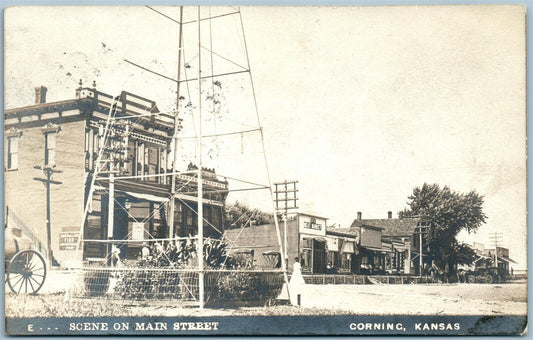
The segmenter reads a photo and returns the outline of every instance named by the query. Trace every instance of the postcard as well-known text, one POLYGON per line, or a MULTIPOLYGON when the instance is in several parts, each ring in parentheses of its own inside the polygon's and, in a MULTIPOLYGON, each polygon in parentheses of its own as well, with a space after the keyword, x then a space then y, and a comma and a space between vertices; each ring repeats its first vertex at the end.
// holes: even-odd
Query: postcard
POLYGON ((5 9, 4 56, 4 132, 5 302, 6 334, 14 335, 521 335, 527 333, 526 80, 525 7, 520 5, 453 5, 431 6, 265 7, 255 6, 19 6, 5 9))

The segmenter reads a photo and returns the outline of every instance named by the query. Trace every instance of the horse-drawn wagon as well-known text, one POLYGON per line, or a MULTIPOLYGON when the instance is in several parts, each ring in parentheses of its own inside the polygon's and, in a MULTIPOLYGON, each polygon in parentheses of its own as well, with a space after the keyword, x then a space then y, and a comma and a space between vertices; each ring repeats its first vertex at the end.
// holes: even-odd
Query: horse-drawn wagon
POLYGON ((16 227, 6 227, 5 232, 5 280, 11 291, 16 294, 22 293, 31 294, 36 294, 43 286, 47 273, 46 262, 42 255, 35 249, 34 244, 31 239, 22 233, 22 230, 16 227))

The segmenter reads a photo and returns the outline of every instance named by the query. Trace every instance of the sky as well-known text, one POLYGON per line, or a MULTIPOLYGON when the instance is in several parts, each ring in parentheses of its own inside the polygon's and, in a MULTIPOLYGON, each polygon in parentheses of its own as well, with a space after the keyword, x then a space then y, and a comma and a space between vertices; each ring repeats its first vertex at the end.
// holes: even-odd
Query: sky
MULTIPOLYGON (((271 181, 298 180, 299 211, 327 217, 330 223, 347 228, 360 210, 365 218, 387 218, 387 212, 404 210, 410 192, 425 182, 446 185, 459 192, 475 191, 484 196, 487 221, 475 235, 460 234, 461 241, 490 244, 488 234, 500 231, 518 270, 526 268, 526 126, 525 9, 520 6, 355 6, 349 7, 241 7, 242 27, 239 15, 229 15, 210 22, 202 20, 202 74, 221 73, 250 68, 254 87, 247 73, 220 78, 220 87, 207 80, 202 83, 203 134, 253 130, 261 125, 271 181), (213 106, 206 98, 214 93, 219 103, 213 106)), ((35 86, 48 86, 48 102, 73 98, 80 77, 88 87, 95 79, 98 90, 114 95, 124 90, 155 100, 162 111, 174 110, 176 99, 176 84, 126 63, 124 58, 176 79, 177 73, 178 24, 145 7, 88 7, 8 8, 5 17, 5 108, 32 105, 35 86)), ((217 173, 262 184, 267 183, 260 132, 255 131, 204 140, 203 163, 217 169, 217 173)), ((182 164, 198 156, 190 137, 199 132, 197 83, 181 87, 180 111, 185 125, 179 145, 182 164)), ((196 23, 185 25, 184 68, 181 79, 197 77, 198 61, 196 23)), ((247 192, 231 194, 230 199, 243 201, 254 207, 269 209, 268 195, 247 192)), ((201 17, 234 12, 234 8, 204 8, 201 17)), ((153 8, 177 20, 179 15, 178 7, 157 7, 153 8)), ((184 21, 194 20, 196 8, 186 8, 184 21)))

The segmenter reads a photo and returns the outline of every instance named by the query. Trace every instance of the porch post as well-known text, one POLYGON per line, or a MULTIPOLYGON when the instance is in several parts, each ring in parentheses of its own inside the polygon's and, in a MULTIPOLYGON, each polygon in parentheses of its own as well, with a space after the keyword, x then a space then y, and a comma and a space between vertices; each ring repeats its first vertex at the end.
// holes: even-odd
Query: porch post
MULTIPOLYGON (((108 213, 108 224, 107 237, 108 241, 113 239, 114 217, 114 174, 112 171, 109 175, 109 186, 108 213)), ((112 245, 108 243, 106 251, 106 259, 110 254, 112 245)))
POLYGON ((409 241, 406 242, 407 247, 407 251, 406 255, 404 259, 404 274, 411 274, 410 270, 411 264, 411 245, 409 241))

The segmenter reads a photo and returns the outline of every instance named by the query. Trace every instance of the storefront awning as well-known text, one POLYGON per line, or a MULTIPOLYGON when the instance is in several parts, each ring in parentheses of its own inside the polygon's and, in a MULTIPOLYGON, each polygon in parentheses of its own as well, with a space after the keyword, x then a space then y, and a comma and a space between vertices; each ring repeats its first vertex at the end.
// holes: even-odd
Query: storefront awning
POLYGON ((393 250, 390 250, 382 248, 373 247, 367 246, 363 246, 365 247, 361 247, 361 248, 377 252, 390 252, 393 250))
POLYGON ((345 253, 354 253, 355 251, 355 249, 354 242, 349 242, 347 241, 343 243, 342 248, 342 252, 345 253))
POLYGON ((383 251, 390 252, 394 251, 393 250, 393 245, 389 243, 382 243, 382 245, 383 251))
POLYGON ((302 235, 302 238, 305 239, 310 239, 314 240, 318 242, 326 242, 326 238, 325 237, 309 235, 302 235))
POLYGON ((397 251, 399 252, 403 252, 409 249, 408 248, 406 245, 401 245, 393 244, 393 248, 397 251))
POLYGON ((498 260, 499 259, 503 260, 509 263, 512 262, 512 263, 516 263, 515 261, 507 257, 503 256, 498 256, 498 260))
POLYGON ((478 261, 486 259, 490 259, 490 257, 489 256, 479 255, 481 254, 476 254, 477 258, 478 257, 474 262, 475 263, 478 261))
POLYGON ((124 193, 132 197, 144 200, 153 202, 157 202, 161 203, 169 201, 169 198, 161 197, 149 194, 145 194, 130 192, 125 191, 124 193))
POLYGON ((331 237, 327 237, 326 239, 328 251, 332 251, 337 252, 339 251, 339 239, 337 238, 331 237))

